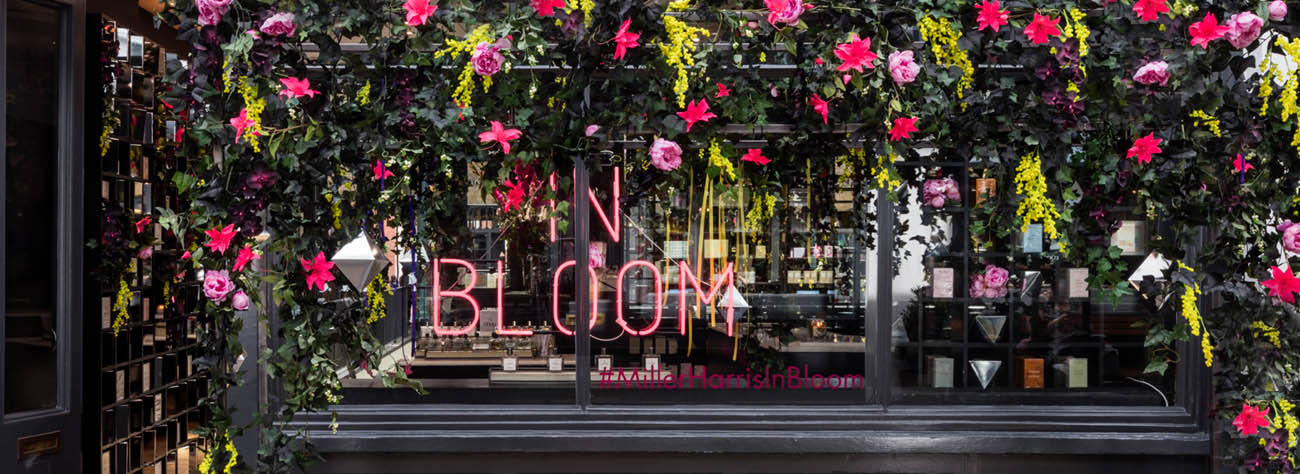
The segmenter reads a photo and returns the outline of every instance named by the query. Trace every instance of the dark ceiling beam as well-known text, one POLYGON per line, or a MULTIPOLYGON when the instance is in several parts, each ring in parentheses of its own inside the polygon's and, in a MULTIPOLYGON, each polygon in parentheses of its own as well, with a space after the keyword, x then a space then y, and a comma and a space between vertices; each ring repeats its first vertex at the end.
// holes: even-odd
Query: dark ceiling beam
POLYGON ((88 12, 103 14, 109 17, 120 25, 157 43, 170 52, 174 52, 183 57, 189 55, 190 49, 188 43, 177 39, 177 31, 165 23, 155 27, 154 17, 150 12, 140 7, 136 0, 97 0, 88 3, 88 12))

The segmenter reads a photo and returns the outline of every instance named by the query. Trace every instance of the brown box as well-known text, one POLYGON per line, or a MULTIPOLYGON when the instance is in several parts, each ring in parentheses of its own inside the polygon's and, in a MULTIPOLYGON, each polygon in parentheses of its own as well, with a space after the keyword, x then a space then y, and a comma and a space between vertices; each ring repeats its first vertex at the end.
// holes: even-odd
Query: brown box
POLYGON ((1016 386, 1026 389, 1040 389, 1044 388, 1044 373, 1045 361, 1041 358, 1018 356, 1015 360, 1014 376, 1016 386))
POLYGON ((996 180, 992 178, 977 178, 975 181, 975 204, 977 205, 981 204, 986 200, 996 194, 996 180))

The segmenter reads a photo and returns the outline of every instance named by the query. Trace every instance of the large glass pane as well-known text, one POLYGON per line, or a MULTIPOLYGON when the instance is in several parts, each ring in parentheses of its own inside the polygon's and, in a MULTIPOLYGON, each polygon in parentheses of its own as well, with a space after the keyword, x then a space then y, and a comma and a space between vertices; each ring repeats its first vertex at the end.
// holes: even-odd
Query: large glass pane
POLYGON ((5 414, 52 407, 57 404, 56 301, 56 280, 59 267, 56 254, 57 232, 57 200, 56 173, 59 160, 58 89, 60 82, 60 10, 43 5, 19 0, 7 1, 6 43, 5 218, 5 414))

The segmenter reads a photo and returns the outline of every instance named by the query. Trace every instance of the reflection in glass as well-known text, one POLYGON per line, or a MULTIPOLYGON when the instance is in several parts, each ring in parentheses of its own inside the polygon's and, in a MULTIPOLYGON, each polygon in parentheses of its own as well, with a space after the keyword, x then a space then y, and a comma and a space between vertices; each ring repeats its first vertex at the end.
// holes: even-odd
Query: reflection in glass
POLYGON ((59 10, 27 1, 9 1, 7 9, 6 39, 5 222, 5 414, 54 407, 57 401, 56 302, 57 255, 56 173, 58 162, 58 88, 60 81, 59 10))

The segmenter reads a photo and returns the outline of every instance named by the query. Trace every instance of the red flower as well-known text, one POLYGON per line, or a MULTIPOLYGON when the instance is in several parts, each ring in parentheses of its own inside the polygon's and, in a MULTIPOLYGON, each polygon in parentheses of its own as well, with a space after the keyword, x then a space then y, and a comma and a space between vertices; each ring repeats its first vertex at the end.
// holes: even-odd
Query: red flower
POLYGON ((1162 151, 1158 146, 1163 140, 1159 138, 1155 138, 1151 132, 1147 136, 1137 139, 1127 152, 1126 158, 1132 158, 1136 156, 1139 162, 1144 164, 1150 162, 1153 155, 1162 151))
POLYGON ((150 225, 152 221, 151 216, 146 216, 134 223, 138 234, 143 234, 146 227, 150 225))
POLYGON ((1223 37, 1231 28, 1219 25, 1215 16, 1211 13, 1207 13, 1202 21, 1191 24, 1188 29, 1189 33, 1192 37, 1191 44, 1193 47, 1198 45, 1207 50, 1209 42, 1223 37))
POLYGON ((325 291, 325 283, 335 279, 331 271, 335 263, 327 261, 322 251, 317 253, 319 254, 310 261, 300 258, 300 262, 306 275, 306 280, 309 290, 315 286, 320 291, 325 291))
POLYGON ((837 67, 837 71, 844 71, 852 69, 861 73, 864 67, 874 69, 874 62, 878 56, 870 50, 871 42, 871 38, 858 39, 857 35, 853 33, 849 42, 838 44, 834 52, 835 56, 844 61, 841 65, 837 67))
POLYGON ((1008 20, 1009 12, 1000 9, 1000 4, 998 0, 986 0, 978 6, 979 12, 977 17, 978 27, 977 31, 982 31, 983 29, 991 27, 997 33, 1001 26, 1008 24, 1008 20))
POLYGON ((1269 288, 1268 296, 1277 296, 1283 301, 1289 303, 1295 303, 1293 292, 1300 292, 1300 278, 1296 278, 1289 269, 1273 266, 1271 272, 1273 279, 1262 282, 1263 286, 1269 288))
POLYGON ((383 164, 382 160, 376 160, 375 164, 372 168, 374 175, 376 180, 382 180, 382 179, 395 176, 391 171, 387 170, 385 165, 383 164))
POLYGON ((1248 170, 1254 169, 1254 166, 1244 160, 1241 154, 1237 154, 1234 163, 1233 161, 1236 172, 1244 174, 1248 170))
POLYGON ((893 141, 898 141, 905 138, 910 138, 910 133, 919 130, 914 126, 918 119, 916 118, 898 118, 893 121, 893 126, 889 132, 890 140, 893 141))
MULTIPOLYGON (((235 141, 238 142, 247 128, 257 126, 257 120, 249 119, 247 115, 247 109, 241 109, 240 114, 236 117, 230 119, 230 123, 236 130, 236 134, 235 141)), ((260 136, 260 132, 255 131, 251 132, 254 136, 260 136)))
POLYGON ((229 246, 236 232, 233 224, 229 224, 222 229, 213 228, 206 231, 206 235, 210 238, 209 242, 203 244, 212 250, 223 255, 229 246))
POLYGON ((239 252, 235 263, 232 269, 236 272, 242 271, 243 268, 249 263, 255 260, 259 260, 260 256, 251 249, 250 245, 246 244, 239 252))
POLYGON ((290 77, 281 79, 281 82, 285 88, 279 94, 295 98, 308 97, 313 97, 320 92, 311 89, 309 79, 306 78, 300 79, 290 77))
POLYGON ((491 127, 490 131, 482 132, 479 136, 481 143, 496 142, 500 144, 503 151, 506 155, 510 153, 510 141, 521 137, 521 131, 517 129, 505 129, 501 122, 495 121, 490 122, 491 127))
POLYGON ((720 98, 729 96, 731 91, 722 83, 717 83, 718 91, 714 98, 720 98))
POLYGON ((553 16, 553 10, 556 8, 565 8, 566 4, 565 0, 531 0, 530 3, 532 7, 539 16, 544 17, 548 17, 553 16))
POLYGON ((406 12, 406 22, 408 26, 418 26, 424 24, 428 18, 434 14, 438 9, 438 5, 429 3, 429 0, 408 0, 402 5, 406 12))
POLYGON ((828 123, 829 106, 827 101, 821 99, 815 92, 812 98, 809 99, 810 104, 813 106, 814 110, 822 116, 824 124, 828 123))
POLYGON ((680 117, 687 123, 686 131, 689 132, 694 123, 702 121, 706 122, 710 119, 716 117, 716 115, 708 111, 709 107, 707 103, 706 99, 701 99, 698 103, 694 101, 688 103, 685 111, 676 113, 680 117))
POLYGON ((1233 424, 1242 435, 1256 435, 1259 427, 1268 427, 1270 424, 1268 417, 1270 408, 1266 407, 1262 411, 1248 404, 1243 403, 1241 413, 1234 419, 1233 424))
POLYGON ((511 210, 519 207, 522 202, 525 195, 523 187, 519 184, 509 180, 502 183, 508 190, 504 195, 504 199, 500 203, 503 212, 507 212, 511 210))
POLYGON ((1143 21, 1155 21, 1160 13, 1168 13, 1170 10, 1166 3, 1166 0, 1137 0, 1133 6, 1133 12, 1138 15, 1139 19, 1143 21))
POLYGON ((613 40, 616 44, 616 51, 614 57, 617 61, 625 56, 627 49, 639 47, 638 41, 641 34, 637 33, 628 32, 630 25, 630 18, 624 21, 613 40))
POLYGON ((1049 36, 1059 36, 1061 33, 1057 26, 1061 18, 1054 18, 1034 13, 1034 18, 1026 27, 1024 31, 1027 37, 1031 40, 1033 44, 1042 44, 1049 43, 1049 36))
POLYGON ((763 156, 761 149, 748 149, 746 155, 742 156, 742 161, 753 162, 760 166, 768 164, 771 160, 763 156))

